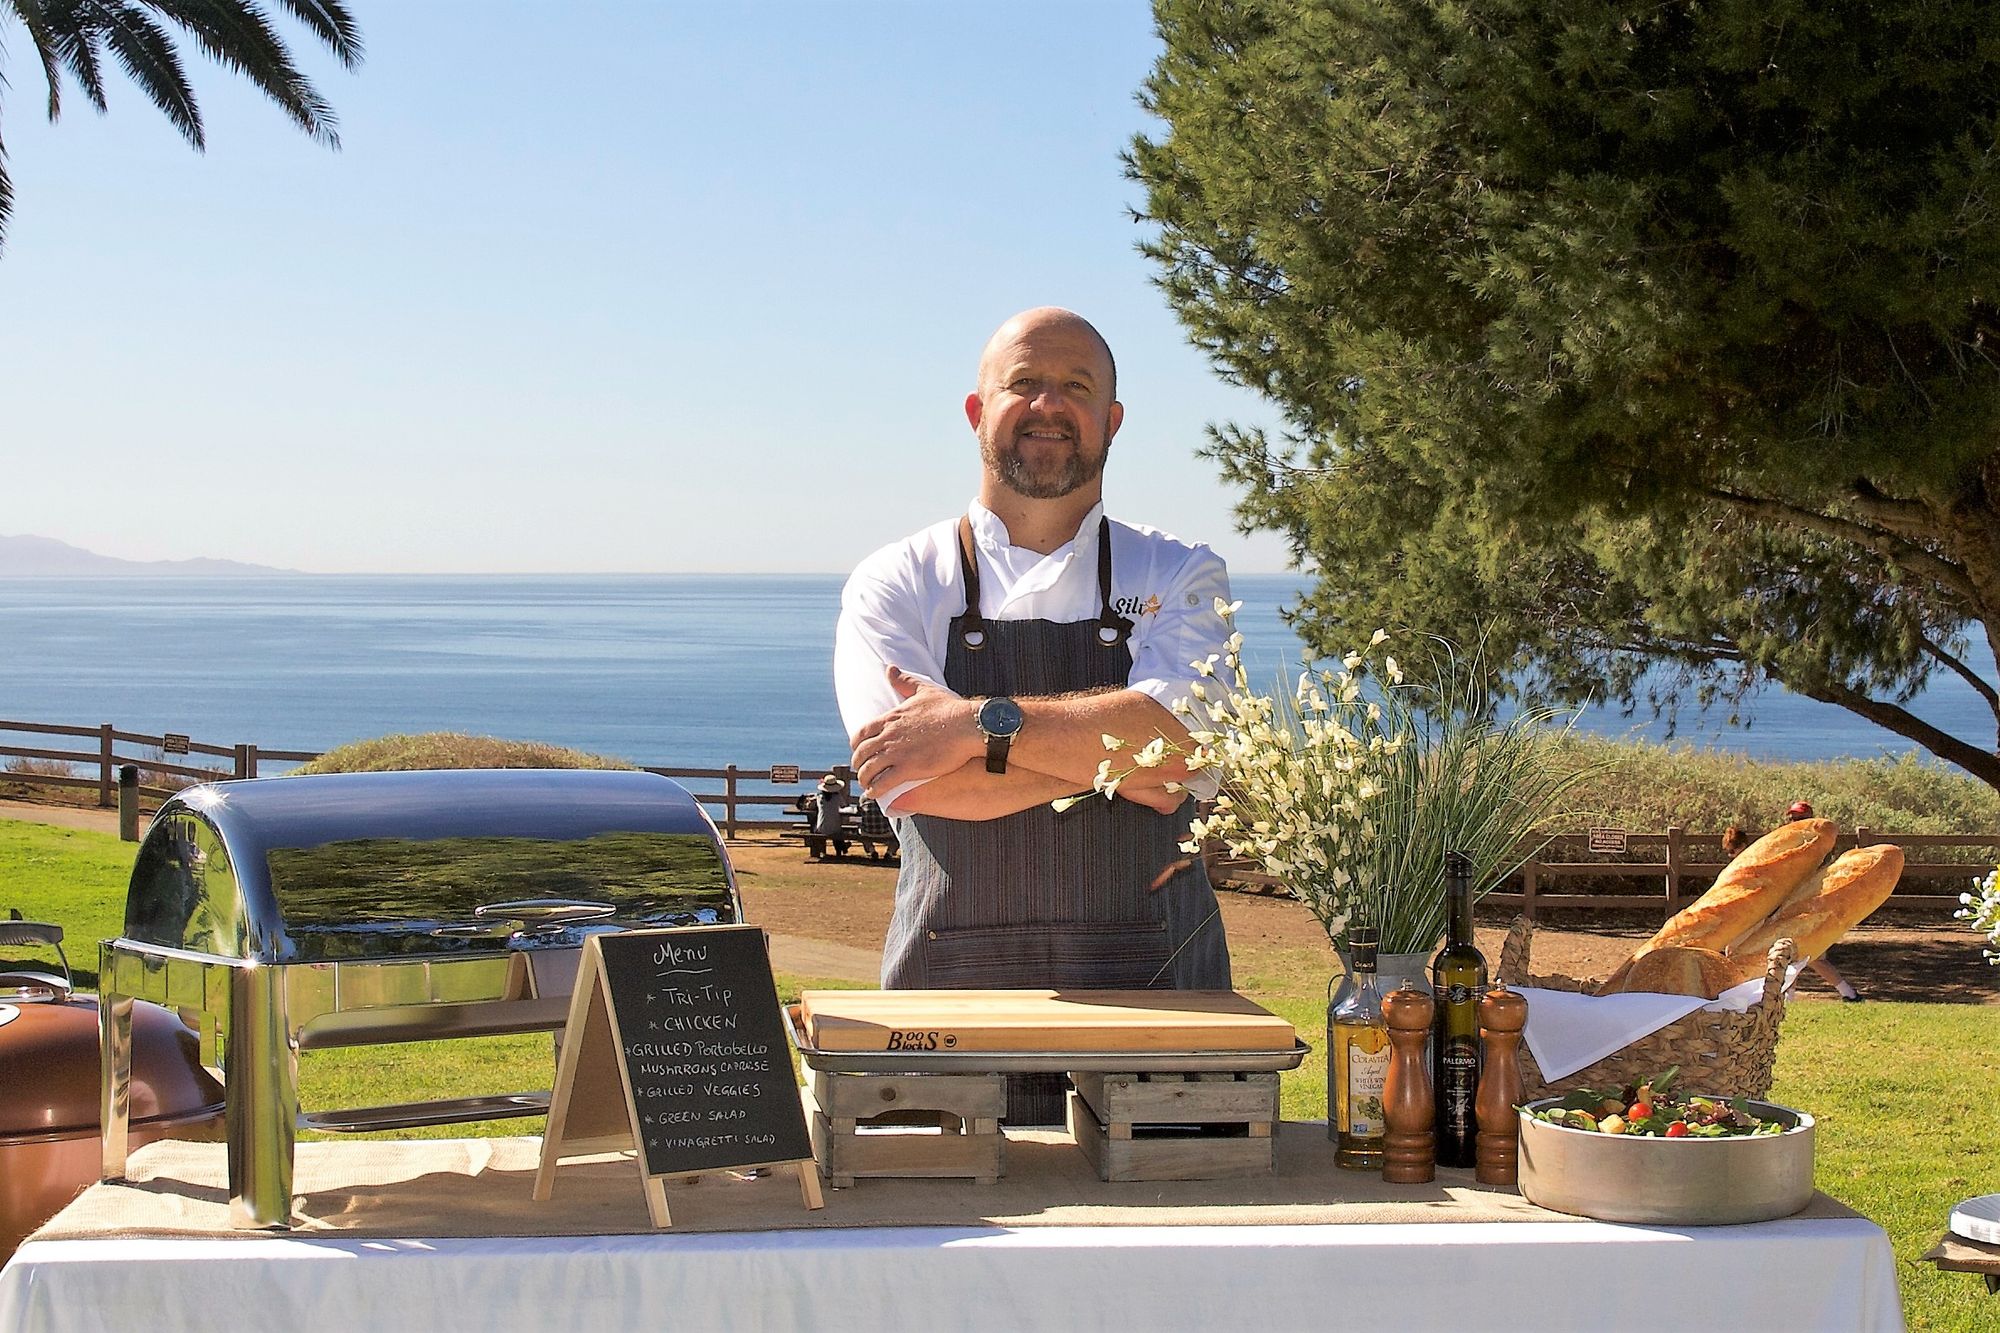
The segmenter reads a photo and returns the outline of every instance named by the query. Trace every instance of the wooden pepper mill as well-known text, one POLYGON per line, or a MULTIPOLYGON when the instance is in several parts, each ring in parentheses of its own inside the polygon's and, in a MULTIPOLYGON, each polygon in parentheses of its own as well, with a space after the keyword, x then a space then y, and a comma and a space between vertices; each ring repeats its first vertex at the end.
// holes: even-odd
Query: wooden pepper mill
POLYGON ((1519 1124, 1516 1108, 1525 1098, 1518 1053, 1528 1008, 1525 997, 1504 987, 1494 987, 1480 1000, 1479 1017, 1484 1056, 1474 1107, 1478 1126, 1475 1177, 1480 1183, 1510 1187, 1517 1185, 1519 1124))
POLYGON ((1435 1099, 1425 1055, 1426 1043, 1430 1036, 1435 1006, 1431 996, 1407 982, 1383 999, 1382 1012, 1394 1050, 1386 1074, 1383 1096, 1386 1128, 1383 1179, 1391 1183, 1425 1183, 1435 1179, 1435 1099))

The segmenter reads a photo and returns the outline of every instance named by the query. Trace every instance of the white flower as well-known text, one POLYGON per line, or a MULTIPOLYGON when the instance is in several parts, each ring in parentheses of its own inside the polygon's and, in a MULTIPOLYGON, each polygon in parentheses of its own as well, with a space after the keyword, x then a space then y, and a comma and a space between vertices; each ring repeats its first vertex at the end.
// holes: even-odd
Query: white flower
POLYGON ((1102 747, 1108 751, 1117 751, 1126 748, 1127 742, 1116 736, 1106 733, 1100 736, 1102 747))
POLYGON ((1403 683, 1403 673, 1396 659, 1392 656, 1385 656, 1384 661, 1385 670, 1392 681, 1397 684, 1403 683))
POLYGON ((1378 628, 1373 634, 1369 642, 1370 648, 1378 646, 1384 642, 1390 637, 1386 629, 1378 628))
POLYGON ((1132 756, 1134 762, 1138 767, 1151 768, 1160 766, 1166 759, 1166 742, 1164 738, 1156 736, 1132 756))
POLYGON ((1217 615, 1227 618, 1232 617, 1242 608, 1241 600, 1226 602, 1219 596, 1214 599, 1214 609, 1217 615))
POLYGON ((1360 653, 1350 650, 1342 659, 1344 667, 1350 672, 1355 670, 1363 665, 1364 659, 1360 653))

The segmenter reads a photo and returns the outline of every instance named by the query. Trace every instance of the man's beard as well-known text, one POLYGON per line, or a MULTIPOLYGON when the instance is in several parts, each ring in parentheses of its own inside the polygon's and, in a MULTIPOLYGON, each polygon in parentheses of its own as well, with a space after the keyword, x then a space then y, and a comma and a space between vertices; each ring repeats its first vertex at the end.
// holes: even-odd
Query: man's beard
POLYGON ((1004 443, 981 438, 982 460, 1007 488, 1024 497, 1034 499, 1062 498, 1095 480, 1102 472, 1108 452, 1108 444, 1093 457, 1086 457, 1077 435, 1070 434, 1068 451, 1057 460, 1036 467, 1028 462, 1021 451, 1018 434, 1014 440, 1004 443))

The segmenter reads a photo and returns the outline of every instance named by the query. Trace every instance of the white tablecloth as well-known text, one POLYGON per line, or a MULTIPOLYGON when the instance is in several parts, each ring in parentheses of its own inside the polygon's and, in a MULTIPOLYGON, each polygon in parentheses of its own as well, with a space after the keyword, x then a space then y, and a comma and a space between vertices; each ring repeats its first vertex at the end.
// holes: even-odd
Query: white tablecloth
POLYGON ((293 1239, 39 1241, 26 1244, 0 1274, 0 1329, 190 1331, 234 1327, 376 1333, 398 1330, 679 1330, 684 1329, 947 1330, 1097 1329, 1165 1333, 1171 1330, 1492 1329, 1662 1331, 1901 1329, 1893 1256, 1883 1230, 1862 1218, 1821 1218, 1732 1227, 1658 1228, 1595 1223, 1073 1228, 899 1228, 585 1238, 378 1241, 293 1239))

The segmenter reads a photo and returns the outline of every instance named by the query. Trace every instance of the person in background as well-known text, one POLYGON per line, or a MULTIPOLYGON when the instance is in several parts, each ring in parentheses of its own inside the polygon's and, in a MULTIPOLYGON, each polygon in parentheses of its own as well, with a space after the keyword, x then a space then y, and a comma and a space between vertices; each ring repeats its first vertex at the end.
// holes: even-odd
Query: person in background
MULTIPOLYGON (((1824 981, 1834 987, 1844 1002, 1861 1002, 1864 998, 1827 958, 1823 956, 1809 960, 1807 966, 1824 981)), ((1722 849, 1725 856, 1733 859, 1755 840, 1738 826, 1730 825, 1722 836, 1722 849)), ((1813 806, 1802 800, 1790 804, 1785 813, 1784 822, 1793 822, 1814 817, 1813 806)))
POLYGON ((898 849, 893 827, 877 801, 871 797, 863 797, 858 808, 858 833, 864 849, 872 860, 880 861, 886 855, 896 855, 898 849))
POLYGON ((848 792, 847 784, 836 775, 829 773, 820 780, 817 793, 802 799, 809 822, 808 851, 810 859, 822 859, 830 840, 835 855, 845 855, 851 842, 847 834, 845 805, 848 792))

